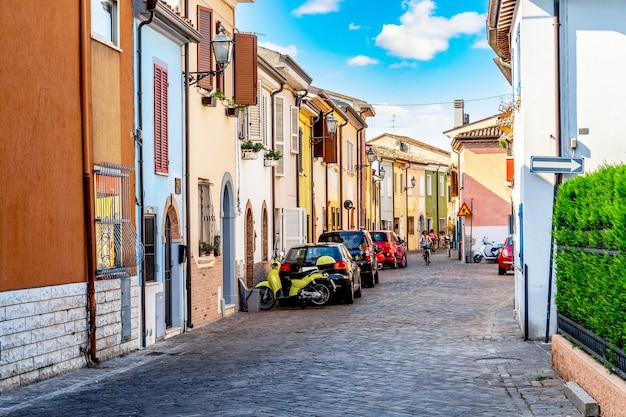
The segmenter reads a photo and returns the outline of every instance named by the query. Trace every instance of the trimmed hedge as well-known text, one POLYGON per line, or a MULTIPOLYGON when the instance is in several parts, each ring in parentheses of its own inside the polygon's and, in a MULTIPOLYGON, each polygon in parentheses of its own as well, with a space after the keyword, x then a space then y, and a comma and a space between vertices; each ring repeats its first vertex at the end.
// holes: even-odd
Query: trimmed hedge
POLYGON ((556 263, 557 290, 556 303, 559 312, 621 349, 626 341, 626 165, 605 167, 594 173, 568 180, 559 187, 555 203, 553 220, 555 241, 557 246, 556 263))

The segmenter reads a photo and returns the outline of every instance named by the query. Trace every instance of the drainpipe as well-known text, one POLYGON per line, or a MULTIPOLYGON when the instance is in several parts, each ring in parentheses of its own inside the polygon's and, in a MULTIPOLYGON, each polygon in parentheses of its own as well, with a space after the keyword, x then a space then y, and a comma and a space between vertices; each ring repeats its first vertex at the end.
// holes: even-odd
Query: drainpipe
MULTIPOLYGON (((185 239, 187 248, 186 253, 186 267, 185 274, 186 296, 186 314, 187 318, 186 325, 191 330, 194 326, 192 320, 192 297, 191 250, 191 232, 190 227, 191 209, 189 200, 190 196, 190 138, 189 91, 189 46, 186 42, 184 45, 184 124, 184 134, 185 146, 184 151, 185 165, 184 169, 185 185, 185 196, 184 200, 185 208, 185 239)), ((188 16, 189 7, 188 0, 184 1, 184 16, 188 16)))
POLYGON ((95 203, 94 186, 92 174, 93 162, 93 127, 91 94, 92 86, 90 41, 91 37, 90 16, 90 0, 81 0, 80 5, 81 18, 80 23, 80 82, 82 135, 83 169, 83 197, 85 225, 86 252, 87 285, 88 330, 89 348, 87 348, 87 355, 88 365, 99 362, 96 355, 97 344, 96 333, 96 317, 95 278, 96 261, 95 256, 95 216, 94 211, 95 203))
MULTIPOLYGON (((137 30, 137 39, 138 43, 137 58, 138 69, 137 74, 138 89, 137 94, 137 102, 138 124, 136 135, 136 141, 139 147, 139 159, 138 164, 139 176, 138 180, 139 196, 139 204, 140 218, 138 226, 140 233, 142 244, 145 244, 145 231, 143 226, 144 212, 144 195, 143 150, 143 125, 142 102, 142 28, 152 23, 154 15, 154 11, 150 11, 150 15, 149 19, 140 23, 137 30)), ((140 279, 141 295, 141 321, 142 325, 141 338, 141 348, 146 347, 146 304, 145 300, 146 296, 145 287, 145 256, 139 274, 140 279)))
POLYGON ((361 229, 364 225, 362 220, 364 216, 363 213, 363 203, 362 198, 363 192, 362 188, 363 180, 363 168, 366 167, 365 162, 362 157, 362 152, 360 149, 360 135, 364 128, 362 127, 357 130, 356 135, 356 154, 358 159, 357 164, 358 167, 357 172, 357 190, 358 212, 357 221, 358 225, 357 230, 361 229))
MULTIPOLYGON (((272 166, 271 169, 271 173, 272 177, 271 182, 271 190, 272 212, 272 221, 274 241, 275 243, 277 238, 276 221, 276 207, 275 172, 276 167, 272 166)), ((271 98, 272 126, 272 137, 271 144, 273 150, 275 146, 275 96, 279 93, 283 91, 284 87, 284 83, 281 83, 280 88, 270 94, 271 98)), ((284 147, 283 152, 284 154, 284 147)), ((282 250, 282 244, 281 247, 282 250)))
MULTIPOLYGON (((344 123, 339 126, 338 144, 339 146, 339 191, 340 201, 339 201, 341 213, 343 213, 344 208, 343 207, 343 203, 344 199, 343 190, 344 175, 343 174, 343 154, 342 149, 341 142, 343 127, 348 124, 347 119, 344 123)), ((343 216, 344 215, 340 216, 340 221, 339 228, 342 229, 344 228, 343 216)), ((348 220, 349 218, 349 209, 348 211, 348 220)))
MULTIPOLYGON (((554 78, 555 122, 556 155, 561 157, 562 151, 562 144, 560 124, 561 120, 560 113, 561 109, 560 92, 560 41, 559 32, 560 24, 559 20, 560 8, 560 4, 559 0, 554 0, 553 32, 554 40, 554 78)), ((551 304, 552 302, 553 260, 554 224, 551 229, 549 273, 546 322, 545 343, 549 343, 551 304)), ((556 174, 553 193, 553 207, 555 202, 558 189, 563 180, 563 174, 556 174)))
POLYGON ((314 190, 315 181, 314 183, 314 167, 313 169, 314 161, 314 126, 320 118, 319 116, 315 116, 315 117, 311 119, 310 134, 311 141, 310 164, 310 182, 311 190, 310 188, 311 196, 311 229, 310 242, 315 242, 315 234, 317 222, 316 221, 316 217, 314 199, 315 195, 314 190))
MULTIPOLYGON (((324 231, 329 230, 329 204, 328 200, 329 196, 328 189, 328 162, 325 165, 325 222, 324 231)), ((326 117, 333 112, 332 108, 329 112, 325 113, 322 122, 325 123, 326 121, 326 117)), ((323 133, 327 129, 322 129, 323 133)), ((337 135, 337 132, 334 134, 337 135)))

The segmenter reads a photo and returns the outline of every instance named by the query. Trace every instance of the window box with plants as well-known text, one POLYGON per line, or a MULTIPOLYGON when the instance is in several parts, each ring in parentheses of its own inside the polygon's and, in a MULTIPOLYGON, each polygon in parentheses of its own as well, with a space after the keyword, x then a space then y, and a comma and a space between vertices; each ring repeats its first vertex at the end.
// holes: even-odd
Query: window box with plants
POLYGON ((258 159, 258 154, 263 148, 263 144, 260 142, 256 142, 248 140, 241 143, 242 159, 246 159, 251 160, 258 159))
POLYGON ((267 166, 277 166, 278 162, 282 157, 282 155, 279 151, 272 149, 270 149, 265 153, 264 158, 264 165, 267 166))

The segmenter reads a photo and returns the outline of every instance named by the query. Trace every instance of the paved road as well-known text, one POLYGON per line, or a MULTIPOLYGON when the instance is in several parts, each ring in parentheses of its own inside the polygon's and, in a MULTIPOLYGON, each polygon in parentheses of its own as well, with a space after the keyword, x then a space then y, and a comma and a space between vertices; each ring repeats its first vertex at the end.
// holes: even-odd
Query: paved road
POLYGON ((318 416, 322 417, 357 416, 464 416, 524 417, 537 416, 581 416, 564 395, 562 379, 550 368, 550 344, 523 340, 513 315, 513 275, 499 276, 494 264, 462 264, 438 250, 431 266, 425 266, 417 252, 411 252, 408 269, 382 270, 379 286, 369 289, 354 304, 305 309, 280 307, 256 314, 242 312, 158 344, 146 350, 100 364, 97 368, 80 370, 0 395, 0 415, 91 416, 318 416))

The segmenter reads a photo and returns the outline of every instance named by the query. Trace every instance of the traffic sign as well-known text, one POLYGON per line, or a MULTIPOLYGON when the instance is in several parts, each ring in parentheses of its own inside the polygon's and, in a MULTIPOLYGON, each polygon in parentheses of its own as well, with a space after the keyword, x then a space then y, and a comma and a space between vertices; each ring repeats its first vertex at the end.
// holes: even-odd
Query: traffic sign
POLYGON ((537 173, 559 173, 580 174, 584 172, 583 165, 584 160, 582 157, 576 158, 561 157, 541 156, 531 156, 530 167, 530 172, 537 173))
POLYGON ((465 202, 463 202, 457 214, 457 216, 462 217, 467 217, 471 216, 471 213, 469 208, 465 202))

